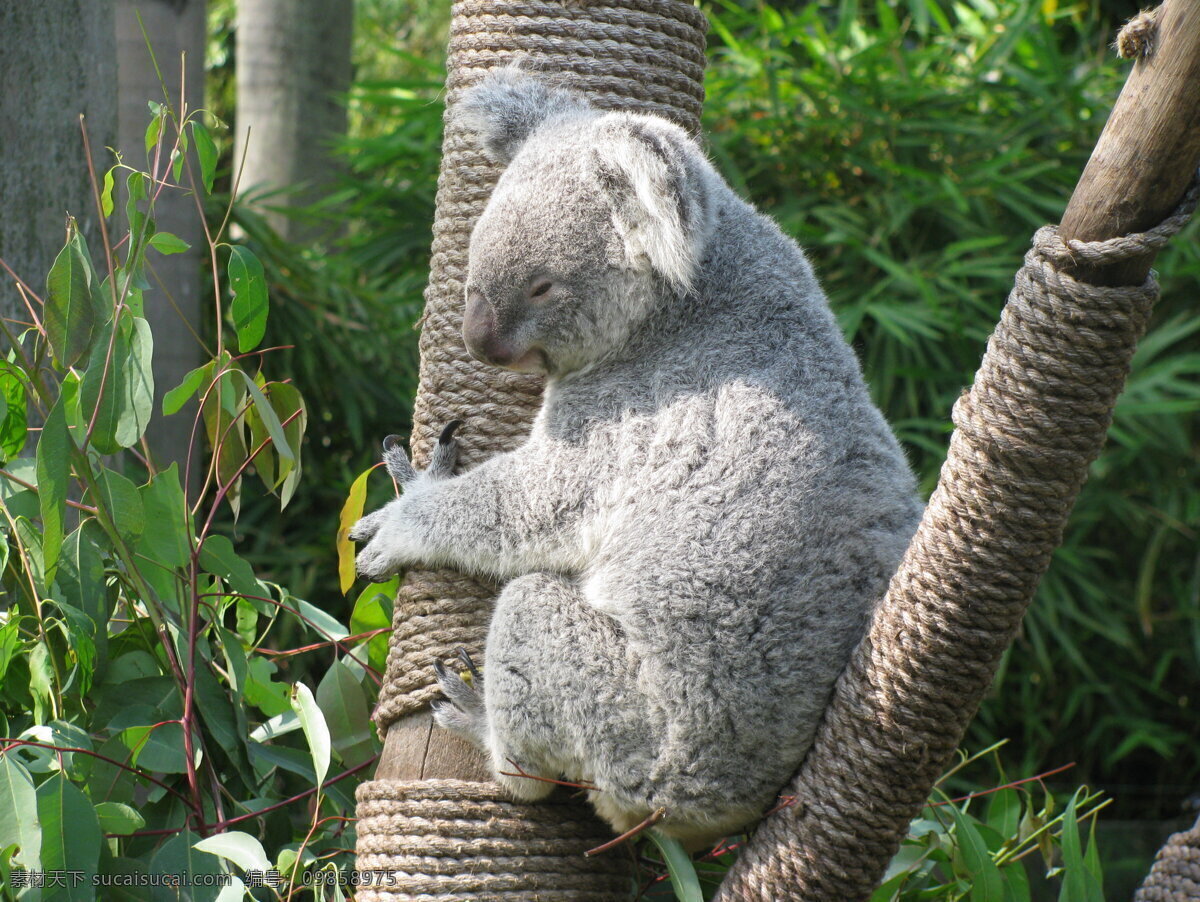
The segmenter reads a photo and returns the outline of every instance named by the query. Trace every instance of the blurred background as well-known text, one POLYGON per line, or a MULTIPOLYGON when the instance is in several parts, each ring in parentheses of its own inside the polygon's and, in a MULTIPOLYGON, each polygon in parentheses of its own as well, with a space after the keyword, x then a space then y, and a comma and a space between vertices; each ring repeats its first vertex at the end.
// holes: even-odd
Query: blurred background
MULTIPOLYGON (((220 219, 236 182, 235 224, 267 269, 274 368, 292 378, 309 403, 304 483, 282 516, 274 499, 247 496, 229 531, 257 573, 343 619, 349 608, 338 587, 334 542, 339 510, 352 479, 375 461, 381 437, 407 431, 416 384, 416 324, 426 278, 439 153, 449 3, 430 0, 59 0, 49 5, 3 0, 0 119, 0 248, 17 272, 45 273, 59 246, 64 208, 94 231, 91 190, 80 168, 79 112, 85 113, 97 170, 111 166, 114 148, 143 166, 147 100, 163 99, 159 80, 218 123, 220 165, 210 216, 220 219)), ((936 481, 950 431, 949 408, 974 371, 1033 230, 1059 217, 1125 75, 1109 46, 1120 23, 1138 10, 1132 0, 817 0, 807 3, 705 0, 710 29, 705 136, 711 157, 736 189, 773 216, 807 249, 881 406, 902 439, 928 493, 936 481)), ((1074 762, 1063 780, 1104 788, 1115 800, 1102 821, 1123 837, 1106 845, 1106 876, 1119 887, 1123 867, 1139 874, 1161 838, 1200 802, 1200 683, 1200 482, 1196 463, 1200 441, 1200 253, 1192 227, 1158 260, 1164 295, 1116 414, 1109 442, 1080 498, 1063 545, 966 741, 976 749, 1007 738, 1000 755, 1011 780, 1074 762)), ((157 262, 146 311, 156 325, 158 385, 169 389, 202 358, 192 329, 203 332, 209 262, 195 250, 157 262)), ((202 249, 194 198, 178 195, 178 221, 160 205, 160 225, 202 249)), ((163 430, 152 442, 167 457, 186 451, 188 436, 163 430)), ((19 301, 6 283, 0 303, 7 315, 19 301)))

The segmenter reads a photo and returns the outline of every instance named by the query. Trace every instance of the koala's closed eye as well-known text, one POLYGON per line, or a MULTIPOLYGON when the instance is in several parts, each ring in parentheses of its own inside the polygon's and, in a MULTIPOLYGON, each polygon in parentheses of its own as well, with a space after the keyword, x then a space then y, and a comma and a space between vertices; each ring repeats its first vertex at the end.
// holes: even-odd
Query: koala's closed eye
POLYGON ((549 280, 542 280, 534 284, 530 291, 530 298, 539 298, 548 294, 554 284, 549 280))

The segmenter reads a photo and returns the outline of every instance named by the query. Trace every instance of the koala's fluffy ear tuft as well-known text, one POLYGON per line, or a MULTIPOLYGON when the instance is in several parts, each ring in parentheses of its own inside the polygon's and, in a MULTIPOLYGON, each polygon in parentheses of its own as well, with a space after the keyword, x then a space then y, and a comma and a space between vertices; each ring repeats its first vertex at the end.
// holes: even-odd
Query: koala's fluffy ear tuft
POLYGON ((613 209, 614 224, 624 240, 631 265, 648 265, 676 289, 684 291, 690 288, 715 225, 713 180, 718 178, 698 146, 678 127, 661 119, 620 113, 603 130, 609 133, 594 148, 600 184, 613 209))
POLYGON ((453 121, 460 123, 469 131, 475 133, 489 157, 501 164, 509 163, 529 136, 544 123, 554 118, 595 112, 583 95, 571 90, 555 86, 546 79, 512 66, 490 71, 482 81, 468 89, 451 111, 453 121))

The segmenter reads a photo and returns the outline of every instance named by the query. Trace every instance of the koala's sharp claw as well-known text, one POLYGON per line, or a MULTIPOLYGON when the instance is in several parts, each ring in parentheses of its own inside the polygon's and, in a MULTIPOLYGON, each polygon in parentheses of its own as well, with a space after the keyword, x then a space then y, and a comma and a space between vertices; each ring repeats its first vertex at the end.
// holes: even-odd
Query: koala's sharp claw
POLYGON ((446 478, 452 475, 457 462, 457 452, 458 446, 453 437, 455 433, 462 424, 462 420, 454 420, 444 428, 432 452, 426 472, 431 478, 446 478))
POLYGON ((383 441, 383 448, 384 452, 388 452, 398 445, 402 440, 401 436, 394 434, 392 434, 385 437, 383 441))
POLYGON ((456 651, 457 657, 471 675, 474 685, 477 687, 481 686, 483 677, 481 672, 465 648, 460 646, 456 651))

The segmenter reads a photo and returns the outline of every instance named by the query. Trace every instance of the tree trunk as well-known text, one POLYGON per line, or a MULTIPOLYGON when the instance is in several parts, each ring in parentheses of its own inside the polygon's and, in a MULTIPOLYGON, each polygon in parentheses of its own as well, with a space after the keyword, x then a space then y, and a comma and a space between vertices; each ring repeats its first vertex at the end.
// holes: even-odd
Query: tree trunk
MULTIPOLYGON (((144 151, 144 135, 151 116, 146 102, 164 100, 163 88, 146 44, 148 38, 173 107, 181 114, 181 85, 188 111, 201 108, 204 100, 205 0, 117 0, 116 35, 118 54, 118 146, 127 162, 138 168, 149 168, 144 151)), ((161 409, 162 394, 178 385, 186 373, 201 364, 201 347, 195 336, 201 325, 200 269, 205 237, 194 197, 181 191, 163 191, 154 209, 157 229, 175 234, 190 245, 189 251, 167 256, 149 253, 151 290, 145 294, 145 314, 154 334, 155 410, 161 409)), ((154 459, 161 467, 179 460, 181 473, 188 454, 195 406, 193 402, 175 417, 153 418, 147 436, 154 459)), ((196 467, 194 475, 197 482, 201 471, 196 467)), ((164 128, 164 142, 171 130, 164 128)), ((193 171, 198 172, 193 154, 193 171)))
MULTIPOLYGON (((343 96, 350 86, 353 0, 238 0, 236 40, 237 80, 237 129, 235 159, 238 164, 246 154, 240 189, 286 190, 263 201, 265 206, 297 206, 319 199, 327 192, 336 170, 330 151, 332 142, 345 133, 346 117, 343 96)), ((295 241, 318 237, 320 229, 277 212, 268 214, 269 221, 284 236, 295 241)))
MULTIPOLYGON (((65 238, 64 224, 68 215, 76 217, 95 257, 100 260, 99 214, 93 201, 78 117, 84 114, 98 171, 106 164, 106 146, 113 143, 116 119, 112 0, 45 0, 39 3, 0 2, 0 137, 0 257, 40 295, 44 292, 46 275, 65 238)), ((6 274, 0 280, 0 315, 29 319, 14 284, 6 274)))

